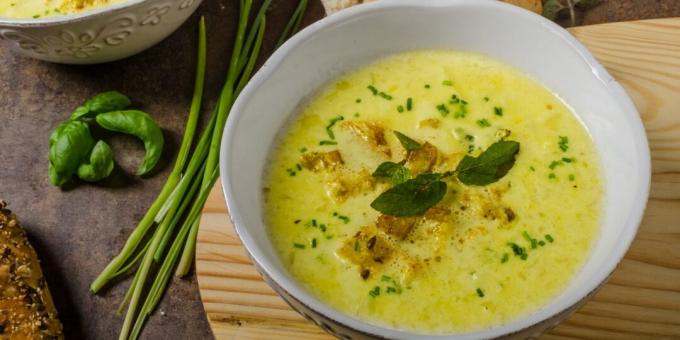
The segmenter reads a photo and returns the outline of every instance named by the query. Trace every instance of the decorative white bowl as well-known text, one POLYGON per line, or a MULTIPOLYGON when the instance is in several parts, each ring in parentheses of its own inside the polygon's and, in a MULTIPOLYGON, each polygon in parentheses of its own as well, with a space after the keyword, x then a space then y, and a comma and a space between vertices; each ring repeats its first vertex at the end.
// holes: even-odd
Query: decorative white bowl
POLYGON ((465 0, 390 0, 361 5, 328 17, 306 28, 274 53, 241 94, 231 112, 222 143, 221 158, 221 178, 229 210, 238 234, 258 269, 277 292, 298 311, 326 330, 341 338, 454 339, 472 339, 501 337, 522 338, 535 337, 565 318, 597 290, 613 271, 634 238, 648 198, 650 181, 650 155, 645 133, 637 111, 623 89, 576 39, 559 26, 533 13, 495 1, 465 0), (564 291, 540 309, 501 326, 475 332, 442 336, 427 335, 374 325, 333 309, 318 299, 288 273, 272 245, 263 217, 263 174, 277 135, 301 105, 321 87, 338 76, 385 56, 409 50, 446 48, 479 52, 516 66, 551 89, 572 107, 591 135, 599 153, 604 177, 605 193, 600 234, 586 262, 564 291))
POLYGON ((136 54, 156 44, 173 32, 196 10, 202 0, 131 0, 125 2, 75 14, 34 19, 13 19, 0 17, 0 42, 2 46, 29 57, 52 62, 70 64, 93 64, 114 61, 136 54))

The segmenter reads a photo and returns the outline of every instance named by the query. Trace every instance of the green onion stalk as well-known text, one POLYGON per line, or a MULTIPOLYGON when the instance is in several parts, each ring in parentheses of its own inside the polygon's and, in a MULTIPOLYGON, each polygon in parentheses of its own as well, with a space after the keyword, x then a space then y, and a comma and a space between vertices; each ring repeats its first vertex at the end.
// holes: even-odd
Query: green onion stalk
MULTIPOLYGON (((206 67, 207 38, 205 18, 199 20, 197 62, 194 89, 186 127, 176 161, 172 170, 159 194, 120 251, 91 284, 90 289, 95 294, 114 280, 135 271, 129 288, 118 310, 119 315, 128 307, 119 339, 138 339, 146 321, 156 308, 169 284, 173 270, 179 278, 189 273, 195 256, 195 248, 201 211, 209 194, 219 175, 219 149, 224 127, 233 103, 252 75, 260 53, 266 27, 266 14, 272 0, 265 0, 249 24, 253 0, 240 0, 239 18, 236 36, 225 82, 207 125, 194 145, 195 138, 203 97, 206 67)), ((277 43, 276 48, 298 30, 307 7, 307 0, 301 0, 277 43)))

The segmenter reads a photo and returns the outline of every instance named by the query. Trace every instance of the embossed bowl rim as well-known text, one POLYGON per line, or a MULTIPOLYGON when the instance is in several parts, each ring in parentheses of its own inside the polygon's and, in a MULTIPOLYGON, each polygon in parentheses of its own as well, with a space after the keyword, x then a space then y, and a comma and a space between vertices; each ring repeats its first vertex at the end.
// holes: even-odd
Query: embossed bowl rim
POLYGON ((93 18, 106 16, 112 12, 121 12, 127 9, 138 5, 145 2, 152 2, 158 0, 128 0, 120 3, 103 6, 98 8, 77 13, 33 19, 34 18, 10 18, 0 16, 0 26, 5 27, 50 27, 63 25, 63 24, 79 22, 89 20, 93 18))

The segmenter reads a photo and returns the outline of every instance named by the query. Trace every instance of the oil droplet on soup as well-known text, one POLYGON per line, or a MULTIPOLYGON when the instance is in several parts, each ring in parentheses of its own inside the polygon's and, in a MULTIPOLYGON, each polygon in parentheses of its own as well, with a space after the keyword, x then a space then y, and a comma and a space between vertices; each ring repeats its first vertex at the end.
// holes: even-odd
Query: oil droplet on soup
POLYGON ((424 333, 439 334, 478 330, 501 325, 537 310, 563 290, 587 258, 598 233, 602 194, 599 162, 590 136, 566 105, 543 86, 510 66, 481 55, 450 51, 420 51, 393 56, 348 74, 324 88, 284 131, 272 153, 265 188, 266 218, 274 245, 291 274, 321 300, 346 313, 372 323, 424 333), (396 217, 384 215, 370 206, 374 199, 393 186, 390 179, 371 176, 379 165, 387 161, 403 165, 405 179, 426 172, 443 173, 454 169, 465 155, 475 157, 499 140, 517 141, 521 146, 514 165, 498 182, 483 186, 464 185, 454 176, 443 179, 449 187, 443 199, 419 216, 396 217), (422 147, 407 152, 393 132, 400 131, 422 147))

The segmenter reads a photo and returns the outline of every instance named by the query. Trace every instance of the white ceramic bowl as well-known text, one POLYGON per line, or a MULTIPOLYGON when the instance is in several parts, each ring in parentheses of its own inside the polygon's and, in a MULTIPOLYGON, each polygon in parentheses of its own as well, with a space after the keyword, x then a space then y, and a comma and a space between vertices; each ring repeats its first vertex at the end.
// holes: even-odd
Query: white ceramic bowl
POLYGON ((376 337, 410 339, 438 339, 443 337, 417 334, 373 325, 333 309, 315 297, 286 271, 270 241, 263 217, 263 176, 276 136, 300 106, 322 86, 340 75, 388 55, 414 49, 448 48, 483 53, 515 66, 546 85, 570 105, 591 134, 601 159, 605 190, 600 236, 585 264, 565 290, 544 306, 529 315, 492 329, 448 336, 457 339, 507 337, 524 338, 536 336, 566 317, 596 291, 606 280, 628 248, 635 235, 647 202, 650 179, 650 157, 646 136, 637 111, 624 90, 577 40, 562 28, 539 16, 516 7, 493 1, 469 0, 390 0, 357 6, 326 18, 308 27, 280 48, 265 64, 242 93, 233 107, 222 143, 221 164, 222 182, 229 210, 237 231, 247 250, 266 279, 294 308, 334 335, 344 338, 376 337))
POLYGON ((32 58, 53 62, 69 64, 91 64, 108 62, 121 59, 138 53, 156 44, 173 32, 196 10, 202 0, 130 0, 125 2, 76 14, 35 19, 13 19, 0 17, 0 43, 3 47, 32 58))

